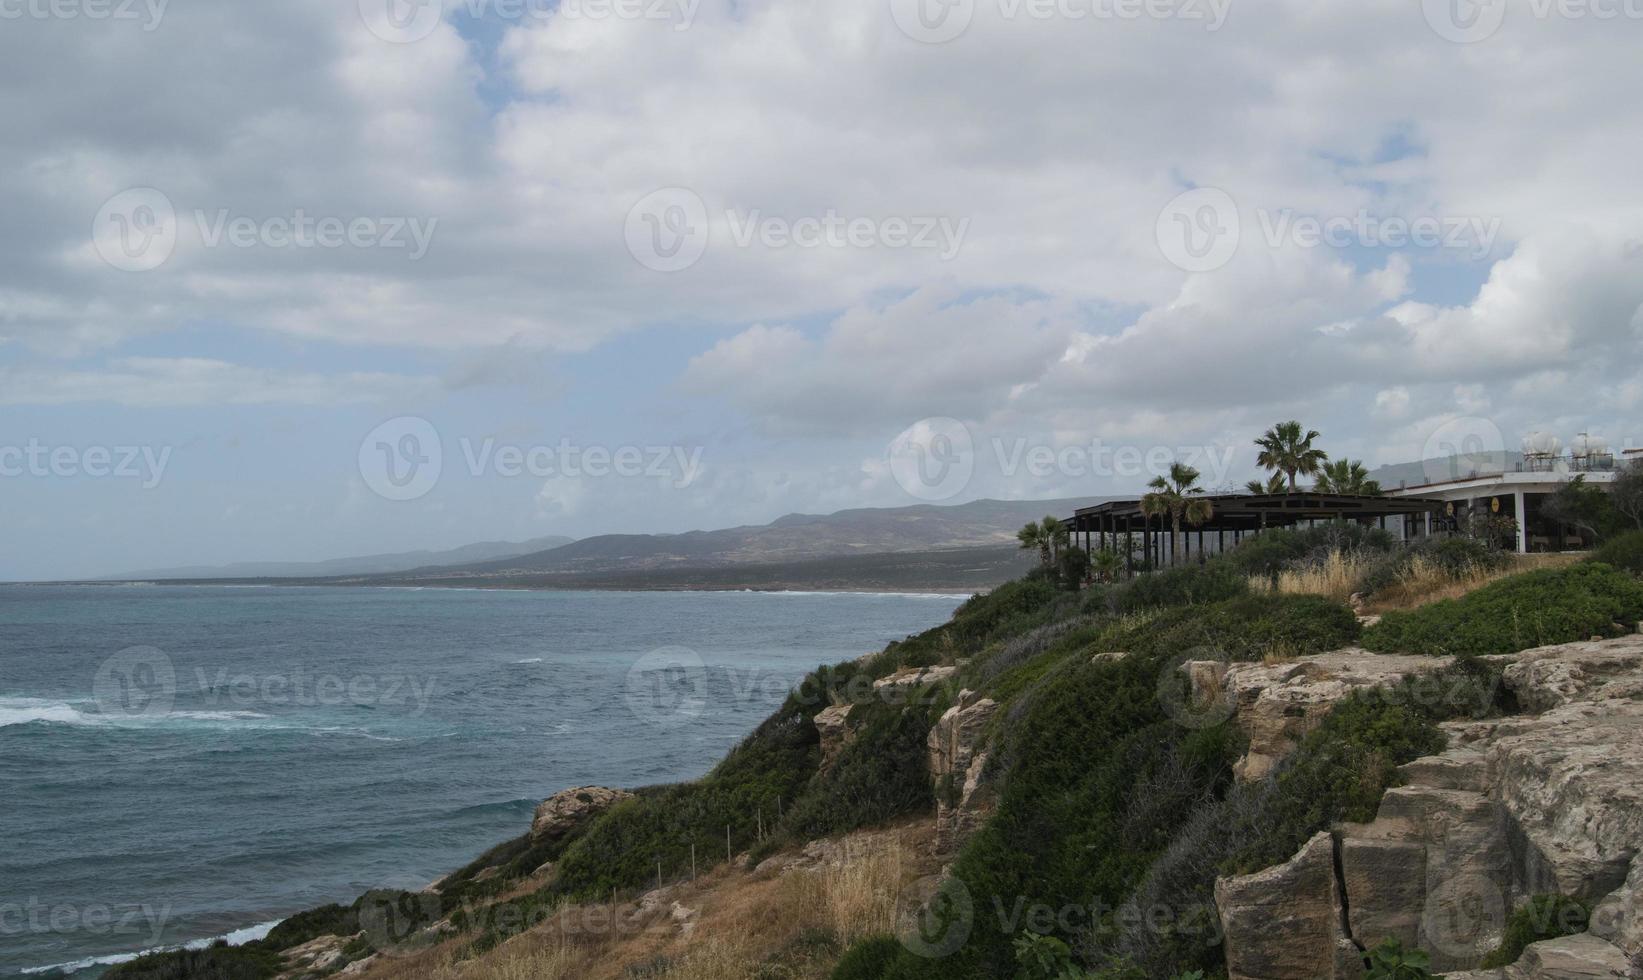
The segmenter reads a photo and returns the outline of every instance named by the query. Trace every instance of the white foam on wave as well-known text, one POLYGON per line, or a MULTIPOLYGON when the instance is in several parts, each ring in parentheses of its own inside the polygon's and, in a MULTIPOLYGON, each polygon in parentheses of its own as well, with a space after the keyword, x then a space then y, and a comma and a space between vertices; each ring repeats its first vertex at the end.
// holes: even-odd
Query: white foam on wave
POLYGON ((52 973, 71 974, 98 966, 110 966, 128 962, 149 954, 183 949, 194 950, 204 949, 220 941, 232 946, 239 946, 266 938, 283 920, 274 920, 233 931, 223 935, 196 940, 177 945, 155 947, 131 953, 91 957, 64 963, 21 969, 21 974, 32 975, 52 973))
POLYGON ((514 665, 522 665, 539 664, 544 662, 544 658, 539 657, 535 658, 530 658, 513 661, 514 665))
POLYGON ((35 698, 0 698, 0 728, 37 723, 76 725, 99 724, 100 718, 82 712, 72 704, 35 698))

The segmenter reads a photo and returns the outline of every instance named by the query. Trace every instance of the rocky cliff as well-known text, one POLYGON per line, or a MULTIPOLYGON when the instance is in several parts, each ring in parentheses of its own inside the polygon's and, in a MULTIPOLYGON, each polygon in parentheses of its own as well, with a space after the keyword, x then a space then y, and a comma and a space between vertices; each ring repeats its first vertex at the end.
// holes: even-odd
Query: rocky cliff
MULTIPOLYGON (((1405 784, 1386 793, 1375 821, 1317 835, 1285 865, 1217 882, 1216 897, 1226 935, 1227 968, 1231 980, 1308 980, 1361 977, 1358 952, 1390 938, 1432 953, 1433 967, 1455 980, 1643 976, 1643 648, 1643 635, 1550 647, 1495 659, 1524 713, 1496 720, 1447 724, 1448 749, 1400 768, 1405 784), (1562 894, 1594 906, 1589 933, 1532 945, 1516 965, 1499 970, 1474 969, 1501 941, 1509 913, 1539 894, 1562 894)), ((1238 723, 1250 734, 1251 755, 1240 768, 1249 776, 1265 772, 1305 728, 1361 681, 1425 666, 1353 653, 1280 666, 1228 670, 1224 686, 1235 693, 1238 723)))

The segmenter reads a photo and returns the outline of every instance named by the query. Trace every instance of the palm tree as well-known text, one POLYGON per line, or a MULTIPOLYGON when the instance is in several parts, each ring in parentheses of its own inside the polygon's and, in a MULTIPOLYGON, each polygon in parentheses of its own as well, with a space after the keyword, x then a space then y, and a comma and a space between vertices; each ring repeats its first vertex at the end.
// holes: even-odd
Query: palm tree
POLYGON ((1310 476, 1316 473, 1328 459, 1327 454, 1311 444, 1321 435, 1315 430, 1303 430, 1300 422, 1291 420, 1277 424, 1254 442, 1261 450, 1257 458, 1257 464, 1264 468, 1283 473, 1287 478, 1288 492, 1296 492, 1298 475, 1310 476))
POLYGON ((1264 484, 1254 479, 1246 484, 1246 490, 1253 495, 1276 495, 1284 493, 1287 487, 1283 474, 1275 474, 1264 484))
POLYGON ((1026 550, 1037 549, 1040 554, 1041 564, 1046 567, 1052 566, 1058 557, 1060 548, 1067 542, 1068 531, 1058 519, 1047 515, 1042 522, 1029 522, 1017 534, 1021 549, 1026 550))
POLYGON ((1172 530, 1172 542, 1180 536, 1183 519, 1192 526, 1201 525, 1213 516, 1213 503, 1201 496, 1205 491, 1196 485, 1201 474, 1195 469, 1185 464, 1177 462, 1171 465, 1168 477, 1158 476, 1149 485, 1152 491, 1143 497, 1140 505, 1143 515, 1148 518, 1169 516, 1172 530))
POLYGON ((1381 496, 1383 491, 1378 481, 1369 479, 1368 474, 1361 461, 1341 459, 1325 464, 1318 472, 1315 488, 1317 492, 1344 495, 1371 496, 1381 496))

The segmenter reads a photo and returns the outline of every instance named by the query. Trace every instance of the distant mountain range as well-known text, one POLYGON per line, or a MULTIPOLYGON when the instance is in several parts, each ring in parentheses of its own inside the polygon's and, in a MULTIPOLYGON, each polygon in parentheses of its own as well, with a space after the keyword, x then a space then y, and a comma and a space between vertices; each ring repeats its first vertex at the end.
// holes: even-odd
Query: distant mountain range
POLYGON ((1388 491, 1483 475, 1515 472, 1521 468, 1524 460, 1523 454, 1515 451, 1488 451, 1378 467, 1369 473, 1369 477, 1380 482, 1383 488, 1388 491))
POLYGON ((120 579, 232 581, 278 579, 315 584, 402 584, 487 586, 529 588, 984 588, 1020 574, 1030 557, 1019 553, 1015 533, 1026 523, 1047 516, 1063 517, 1104 497, 1053 500, 1005 501, 984 500, 955 506, 920 505, 900 508, 848 510, 829 515, 789 515, 766 525, 673 534, 617 534, 577 540, 547 539, 519 544, 483 544, 448 552, 381 556, 304 564, 242 564, 216 568, 185 568, 136 573, 120 579))
POLYGON ((540 552, 572 543, 575 539, 563 536, 546 536, 519 542, 483 542, 443 551, 427 550, 310 562, 248 562, 219 566, 193 566, 137 571, 108 578, 119 581, 175 579, 309 578, 395 573, 431 565, 463 564, 540 552))

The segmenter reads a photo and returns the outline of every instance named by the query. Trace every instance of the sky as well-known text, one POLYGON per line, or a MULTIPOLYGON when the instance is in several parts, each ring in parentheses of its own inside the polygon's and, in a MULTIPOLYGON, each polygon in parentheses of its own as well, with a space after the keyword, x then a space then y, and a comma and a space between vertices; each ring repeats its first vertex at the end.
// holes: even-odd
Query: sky
POLYGON ((1179 457, 1221 488, 1258 476, 1251 440, 1275 421, 1302 419, 1332 456, 1395 464, 1458 448, 1515 448, 1528 431, 1643 442, 1643 200, 1635 191, 1643 144, 1643 0, 781 0, 0 0, 0 580, 89 576, 181 564, 314 559, 537 537, 715 528, 855 507, 1131 493, 1179 457))

